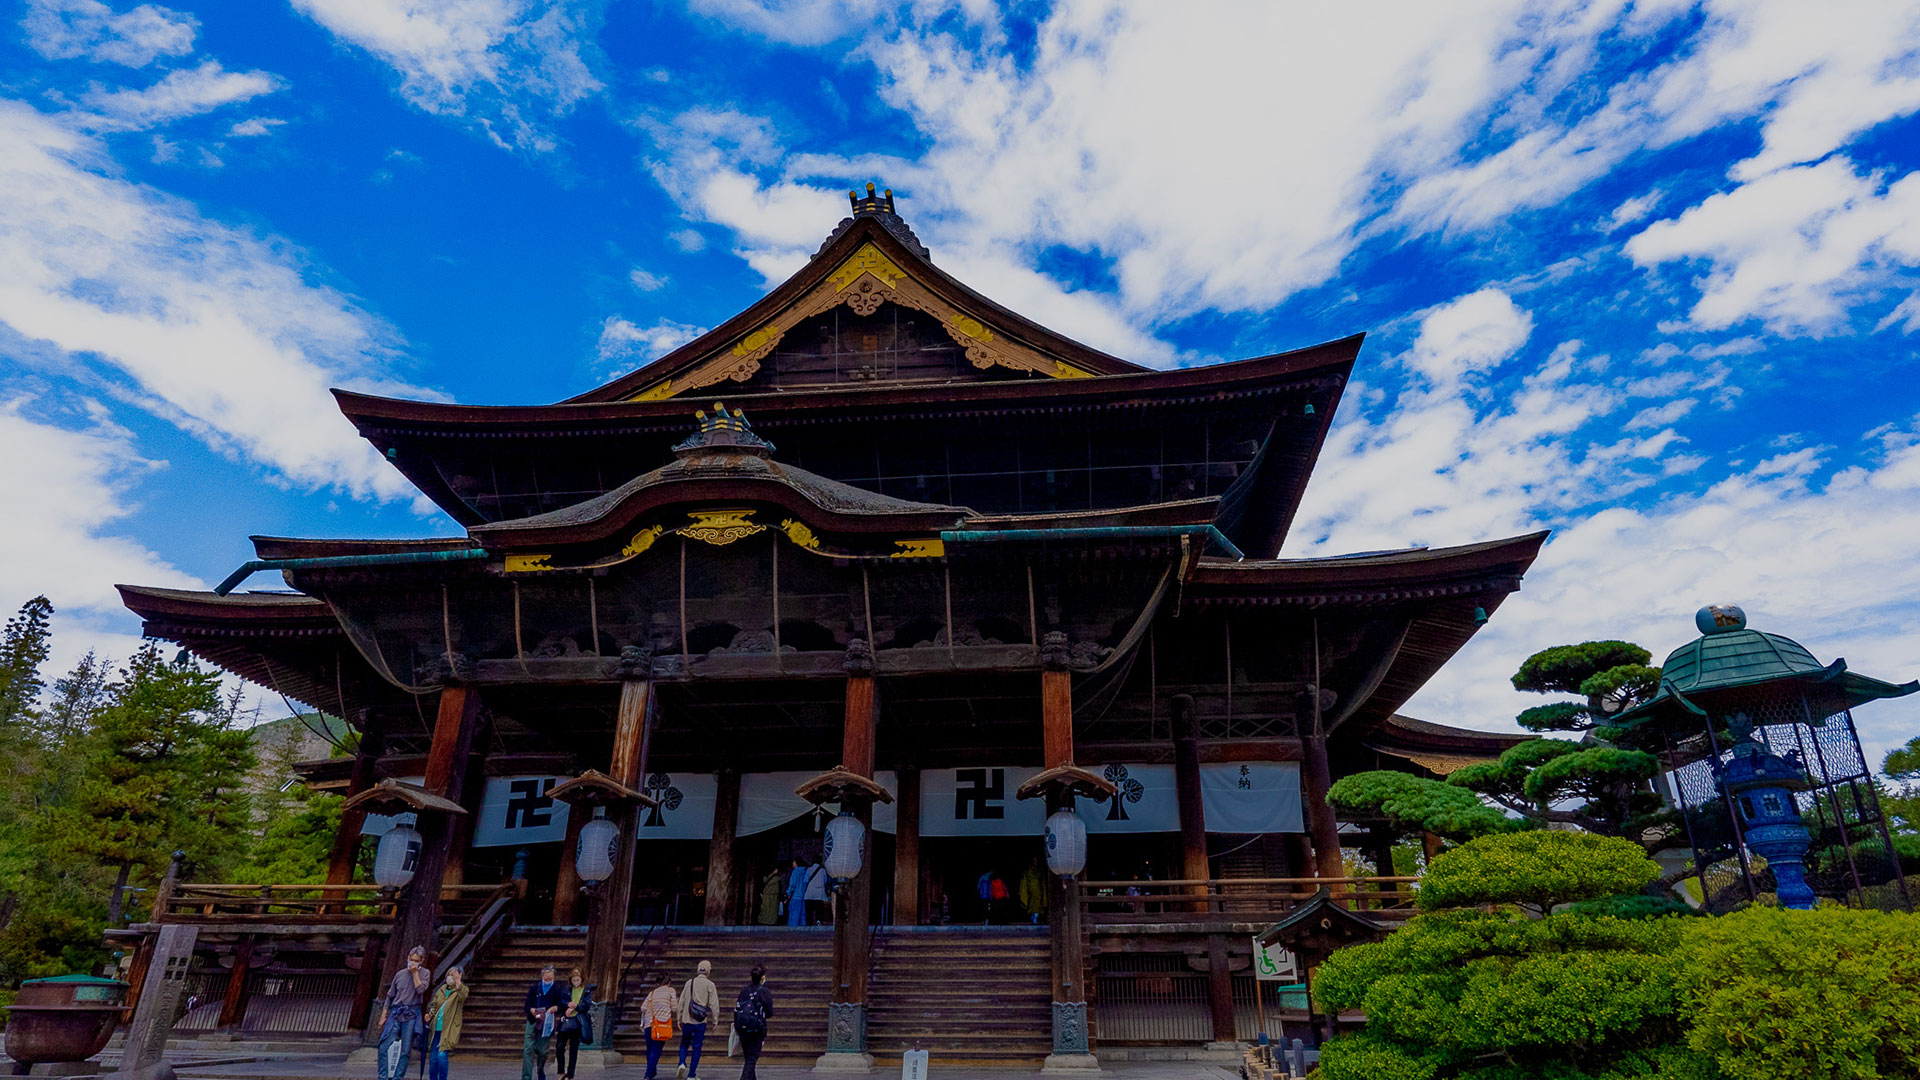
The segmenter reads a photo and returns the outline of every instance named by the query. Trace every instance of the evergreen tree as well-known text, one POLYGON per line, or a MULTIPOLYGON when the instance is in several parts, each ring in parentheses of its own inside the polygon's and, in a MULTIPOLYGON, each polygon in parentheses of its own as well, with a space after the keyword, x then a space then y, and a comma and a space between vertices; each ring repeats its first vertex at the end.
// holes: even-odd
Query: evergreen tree
POLYGON ((36 716, 41 693, 44 687, 39 670, 49 654, 50 622, 52 606, 45 596, 36 596, 23 605, 0 632, 0 731, 9 735, 30 725, 36 716))

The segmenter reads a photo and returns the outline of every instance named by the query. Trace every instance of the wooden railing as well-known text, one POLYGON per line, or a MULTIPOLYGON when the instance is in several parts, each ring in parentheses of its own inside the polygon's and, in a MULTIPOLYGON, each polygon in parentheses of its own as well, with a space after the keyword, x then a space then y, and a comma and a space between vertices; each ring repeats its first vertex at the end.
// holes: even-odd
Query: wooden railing
MULTIPOLYGON (((175 883, 157 896, 153 921, 222 924, 381 924, 393 921, 398 895, 371 885, 175 883)), ((464 921, 488 906, 504 885, 451 885, 442 889, 442 920, 464 921)))
POLYGON ((1332 898, 1359 912, 1391 918, 1412 914, 1415 877, 1347 877, 1339 878, 1245 878, 1124 881, 1082 881, 1079 895, 1086 922, 1093 924, 1136 923, 1188 923, 1228 921, 1276 921, 1323 888, 1329 889, 1332 898))
MULTIPOLYGON (((510 881, 493 887, 491 892, 480 898, 480 903, 459 927, 441 953, 434 967, 434 978, 436 983, 445 976, 448 969, 456 966, 469 973, 482 961, 498 942, 501 935, 514 924, 521 901, 521 883, 510 881)), ((443 917, 448 903, 443 900, 443 917)))

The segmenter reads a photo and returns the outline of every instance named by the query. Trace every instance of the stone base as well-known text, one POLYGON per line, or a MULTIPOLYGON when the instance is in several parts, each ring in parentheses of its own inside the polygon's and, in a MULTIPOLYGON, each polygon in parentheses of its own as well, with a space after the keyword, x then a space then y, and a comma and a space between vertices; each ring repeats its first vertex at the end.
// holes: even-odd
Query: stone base
MULTIPOLYGON (((31 1065, 29 1075, 38 1077, 42 1076, 55 1077, 88 1076, 99 1074, 101 1070, 100 1063, 93 1061, 80 1061, 76 1062, 45 1062, 31 1065)), ((16 1076, 18 1066, 16 1062, 16 1076)))
POLYGON ((379 1047, 375 1045, 364 1045, 355 1049, 348 1054, 344 1064, 349 1067, 363 1067, 371 1070, 379 1065, 379 1047))
POLYGON ((811 1070, 816 1074, 827 1074, 839 1076, 871 1074, 875 1064, 875 1060, 872 1054, 864 1052, 831 1051, 820 1056, 811 1070))
POLYGON ((1042 1075, 1090 1077, 1102 1075, 1100 1060, 1091 1053, 1052 1053, 1045 1058, 1041 1070, 1042 1075))
POLYGON ((624 1063, 624 1055, 617 1051, 606 1049, 581 1048, 578 1052, 578 1068, 594 1070, 616 1067, 624 1063))

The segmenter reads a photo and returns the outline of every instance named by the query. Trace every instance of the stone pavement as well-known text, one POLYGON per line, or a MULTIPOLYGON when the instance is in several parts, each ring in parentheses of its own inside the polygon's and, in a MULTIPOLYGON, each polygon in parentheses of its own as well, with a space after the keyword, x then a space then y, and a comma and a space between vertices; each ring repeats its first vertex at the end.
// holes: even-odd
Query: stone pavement
MULTIPOLYGON (((344 1055, 325 1055, 186 1067, 180 1070, 181 1080, 375 1080, 371 1067, 347 1067, 344 1055)), ((1237 1064, 1219 1062, 1189 1061, 1106 1062, 1098 1080, 1240 1080, 1237 1064)), ((450 1080, 519 1080, 519 1062, 501 1058, 463 1059, 456 1053, 451 1059, 450 1080)), ((1038 1080, 1039 1070, 932 1065, 928 1080, 1038 1080)), ((625 1064, 597 1070, 581 1069, 580 1080, 642 1080, 645 1064, 625 1064)), ((813 1073, 804 1065, 761 1065, 756 1072, 764 1080, 813 1080, 813 1073)), ((741 1061, 722 1057, 705 1070, 703 1080, 737 1080, 741 1061)), ((875 1068, 872 1080, 890 1080, 898 1075, 894 1070, 875 1068)), ((674 1073, 663 1066, 660 1080, 672 1080, 674 1073)), ((417 1062, 409 1077, 418 1077, 417 1062)))

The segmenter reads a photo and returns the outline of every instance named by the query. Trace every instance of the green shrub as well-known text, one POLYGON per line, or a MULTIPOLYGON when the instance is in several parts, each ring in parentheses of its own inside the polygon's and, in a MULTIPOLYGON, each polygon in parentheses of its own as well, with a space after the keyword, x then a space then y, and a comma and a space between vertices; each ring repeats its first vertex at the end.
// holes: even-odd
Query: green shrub
POLYGON ((1522 904, 1542 913, 1562 904, 1636 892, 1659 876, 1659 867, 1632 841, 1586 833, 1552 830, 1502 834, 1477 838, 1436 859, 1421 882, 1417 902, 1423 911, 1484 904, 1522 904))
POLYGON ((1676 959, 1690 1047, 1715 1059, 1728 1080, 1771 1080, 1786 1076, 1838 1080, 1872 1080, 1920 1077, 1920 919, 1913 915, 1827 907, 1809 912, 1754 906, 1719 918, 1693 920, 1676 959))

